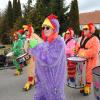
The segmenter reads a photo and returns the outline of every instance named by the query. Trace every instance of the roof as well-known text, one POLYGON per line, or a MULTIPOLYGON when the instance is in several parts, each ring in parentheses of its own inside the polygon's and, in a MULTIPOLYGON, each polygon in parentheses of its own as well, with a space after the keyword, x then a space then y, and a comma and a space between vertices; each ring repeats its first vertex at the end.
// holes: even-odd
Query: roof
POLYGON ((79 18, 81 26, 82 24, 86 24, 91 22, 95 24, 99 24, 98 23, 100 24, 100 10, 96 10, 98 11, 84 13, 80 13, 79 18))

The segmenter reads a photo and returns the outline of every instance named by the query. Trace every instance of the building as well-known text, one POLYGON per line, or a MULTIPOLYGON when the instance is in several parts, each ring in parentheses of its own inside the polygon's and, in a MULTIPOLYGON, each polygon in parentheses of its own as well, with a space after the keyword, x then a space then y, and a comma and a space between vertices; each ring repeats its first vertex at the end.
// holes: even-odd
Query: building
POLYGON ((80 25, 80 29, 82 29, 82 26, 86 24, 91 22, 94 23, 95 27, 100 30, 100 10, 99 10, 92 12, 80 13, 79 17, 80 25))

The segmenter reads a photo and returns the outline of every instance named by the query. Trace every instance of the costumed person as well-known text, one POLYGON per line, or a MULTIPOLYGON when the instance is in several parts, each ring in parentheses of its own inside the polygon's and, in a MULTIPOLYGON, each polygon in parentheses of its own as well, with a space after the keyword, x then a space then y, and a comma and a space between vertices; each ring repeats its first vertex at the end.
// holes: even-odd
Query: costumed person
MULTIPOLYGON (((58 35, 60 26, 58 21, 57 16, 56 16, 52 14, 45 19, 42 25, 42 37, 44 41, 45 42, 39 43, 35 46, 33 46, 33 48, 28 50, 31 55, 35 57, 36 61, 36 68, 35 72, 36 76, 36 80, 35 89, 34 100, 66 100, 65 94, 64 93, 64 89, 66 78, 66 63, 65 46, 64 39, 60 36, 58 35)), ((36 34, 32 34, 35 35, 36 37, 36 34)))
POLYGON ((91 92, 91 90, 92 76, 93 78, 92 74, 92 70, 95 66, 96 67, 98 60, 98 54, 100 46, 99 41, 99 39, 91 33, 95 33, 92 31, 95 31, 95 29, 94 25, 89 23, 90 24, 85 25, 83 28, 82 36, 79 38, 79 40, 76 45, 76 53, 79 57, 83 57, 87 59, 86 68, 86 85, 84 86, 85 87, 80 89, 80 93, 84 93, 82 94, 86 96, 89 95, 91 92))
POLYGON ((23 54, 24 54, 23 46, 24 42, 22 38, 22 35, 21 34, 25 31, 23 30, 19 30, 12 35, 14 35, 14 39, 13 46, 12 50, 14 54, 14 57, 13 62, 16 68, 15 76, 16 75, 20 75, 22 71, 23 63, 19 63, 17 60, 17 58, 23 54))
MULTIPOLYGON (((31 89, 31 87, 35 85, 35 58, 34 57, 30 57, 30 58, 27 62, 28 66, 27 71, 28 76, 28 80, 25 84, 24 86, 24 90, 27 91, 31 89)), ((32 48, 32 44, 33 45, 37 44, 37 40, 36 39, 33 43, 33 35, 34 31, 32 25, 23 25, 24 31, 25 31, 26 39, 24 46, 24 49, 27 54, 27 50, 30 48, 32 48)))
MULTIPOLYGON (((21 50, 23 51, 22 56, 25 52, 24 47, 25 39, 26 41, 26 36, 23 34, 26 32, 22 29, 21 29, 17 31, 19 32, 17 33, 21 34, 21 37, 20 38, 22 42, 22 46, 21 50)), ((23 59, 20 59, 20 61, 16 60, 19 62, 21 69, 26 65, 26 63, 25 58, 21 58, 23 59)))
MULTIPOLYGON (((69 57, 74 56, 75 44, 76 42, 74 38, 74 32, 72 28, 68 28, 66 32, 64 33, 64 37, 63 35, 66 45, 66 57, 68 58, 69 57)), ((76 62, 73 62, 69 60, 67 62, 68 75, 67 78, 68 76, 68 81, 75 82, 75 78, 76 68, 76 62)))

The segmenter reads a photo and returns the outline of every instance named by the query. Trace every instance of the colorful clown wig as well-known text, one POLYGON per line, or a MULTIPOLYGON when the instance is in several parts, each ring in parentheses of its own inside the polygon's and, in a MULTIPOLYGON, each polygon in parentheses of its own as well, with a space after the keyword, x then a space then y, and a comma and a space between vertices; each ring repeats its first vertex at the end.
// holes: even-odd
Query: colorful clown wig
POLYGON ((72 38, 74 36, 74 32, 72 28, 68 28, 66 32, 64 34, 64 41, 66 38, 66 34, 70 34, 70 38, 72 38))
POLYGON ((34 32, 33 28, 31 24, 27 25, 23 25, 24 31, 29 31, 29 34, 25 36, 28 38, 32 37, 31 36, 34 32))
POLYGON ((95 25, 92 23, 88 23, 88 26, 91 33, 94 33, 95 31, 95 25))
MULTIPOLYGON (((89 23, 89 24, 83 26, 83 30, 87 30, 85 29, 89 30, 89 33, 87 35, 88 37, 92 37, 91 36, 95 31, 95 27, 93 23, 89 23)), ((84 31, 82 31, 82 35, 84 35, 84 31)))
POLYGON ((14 42, 16 40, 18 40, 18 35, 16 30, 13 34, 14 40, 13 38, 14 42))
POLYGON ((48 16, 44 21, 42 25, 42 27, 46 25, 51 27, 54 31, 55 33, 59 33, 60 24, 59 23, 58 18, 57 20, 58 17, 52 14, 48 16))
POLYGON ((21 29, 17 31, 18 33, 23 35, 25 31, 22 29, 21 29))

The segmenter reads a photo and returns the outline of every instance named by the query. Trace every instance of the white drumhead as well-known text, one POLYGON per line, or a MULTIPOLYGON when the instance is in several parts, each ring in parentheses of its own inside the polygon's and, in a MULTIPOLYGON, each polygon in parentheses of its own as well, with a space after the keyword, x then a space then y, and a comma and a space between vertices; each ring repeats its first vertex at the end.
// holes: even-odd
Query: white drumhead
POLYGON ((14 53, 12 52, 9 53, 5 56, 9 57, 13 56, 14 53))
POLYGON ((76 62, 80 61, 78 62, 82 61, 86 61, 86 59, 81 57, 76 56, 72 56, 74 57, 70 57, 66 59, 73 61, 78 61, 76 62))

